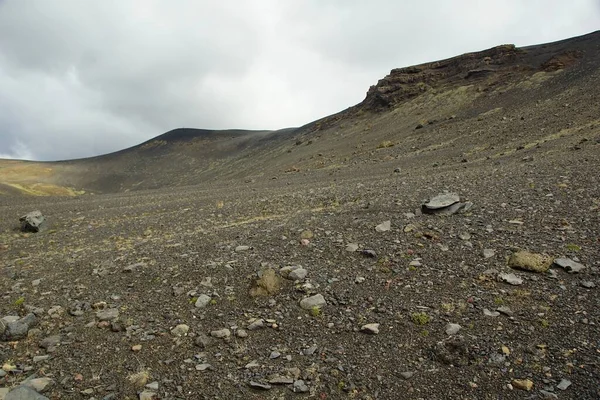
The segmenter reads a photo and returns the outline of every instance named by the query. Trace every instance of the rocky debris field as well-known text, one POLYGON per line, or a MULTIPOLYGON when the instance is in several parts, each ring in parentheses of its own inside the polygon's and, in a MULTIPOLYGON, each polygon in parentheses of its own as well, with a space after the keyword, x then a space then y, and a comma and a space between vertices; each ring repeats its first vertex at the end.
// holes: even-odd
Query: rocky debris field
POLYGON ((600 307, 598 295, 600 256, 598 147, 592 143, 576 164, 558 155, 531 160, 487 161, 465 167, 396 168, 392 160, 371 169, 303 179, 287 176, 282 179, 77 198, 4 198, 0 211, 0 340, 0 399, 344 399, 595 399, 600 397, 600 307), (39 232, 22 232, 19 217, 38 209, 46 219, 39 232))

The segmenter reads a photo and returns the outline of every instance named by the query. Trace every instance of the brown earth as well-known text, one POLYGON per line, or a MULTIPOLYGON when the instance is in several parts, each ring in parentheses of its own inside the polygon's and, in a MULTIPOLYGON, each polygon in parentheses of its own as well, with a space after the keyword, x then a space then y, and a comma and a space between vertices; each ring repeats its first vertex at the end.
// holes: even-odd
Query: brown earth
POLYGON ((532 398, 594 399, 600 398, 600 319, 598 294, 600 258, 600 92, 600 32, 565 41, 523 48, 506 45, 437 62, 395 70, 370 89, 363 103, 303 127, 272 132, 175 130, 136 147, 101 157, 52 163, 1 161, 0 231, 0 316, 23 315, 36 308, 38 323, 27 338, 0 342, 0 359, 10 372, 0 379, 0 387, 14 387, 31 375, 48 376, 55 383, 43 394, 52 399, 137 399, 141 390, 127 378, 142 371, 159 384, 155 395, 165 399, 270 399, 303 398, 334 399, 509 399, 532 398), (516 250, 579 261, 586 269, 573 275, 554 264, 548 272, 539 273, 510 269, 506 262, 516 250), (301 264, 309 274, 297 283, 276 275, 280 288, 265 296, 250 296, 259 271, 301 264), (420 215, 421 202, 444 191, 456 192, 474 207, 452 216, 420 215), (18 232, 18 216, 38 208, 48 217, 47 227, 36 235, 18 232), (253 388, 249 382, 268 384, 276 375, 305 382, 309 393, 294 393, 292 383, 272 384, 269 390, 253 388), (92 305, 103 302, 120 313, 112 324, 99 322, 92 305), (311 294, 323 294, 326 306, 304 310, 298 302, 311 294), (39 347, 41 339, 60 334, 61 342, 52 353, 39 347), (513 273, 524 280, 518 287, 497 280, 498 273, 513 273), (224 327, 232 331, 229 339, 202 338, 224 327), (264 319, 263 327, 237 336, 256 319, 264 319), (362 325, 380 323, 378 335, 361 332, 362 325), (182 323, 190 327, 186 335, 177 337, 171 330, 182 323), (193 305, 203 293, 212 299, 204 309, 193 305), (453 336, 446 333, 448 322, 462 327, 453 336), (375 226, 391 220, 391 230, 379 232, 375 226), (356 244, 359 251, 347 251, 348 244, 356 244), (47 198, 22 194, 53 194, 47 198))

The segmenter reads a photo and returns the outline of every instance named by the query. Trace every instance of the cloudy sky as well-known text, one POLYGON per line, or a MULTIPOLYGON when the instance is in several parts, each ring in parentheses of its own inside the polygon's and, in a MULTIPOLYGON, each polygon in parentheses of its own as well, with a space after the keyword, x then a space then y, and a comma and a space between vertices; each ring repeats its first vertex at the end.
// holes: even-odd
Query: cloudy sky
POLYGON ((464 1, 332 0, 174 1, 145 0, 0 0, 0 157, 52 160, 92 156, 128 147, 177 127, 271 129, 302 125, 362 101, 368 88, 393 68, 431 61, 506 43, 527 45, 558 40, 600 29, 600 2, 596 0, 546 0, 464 1))

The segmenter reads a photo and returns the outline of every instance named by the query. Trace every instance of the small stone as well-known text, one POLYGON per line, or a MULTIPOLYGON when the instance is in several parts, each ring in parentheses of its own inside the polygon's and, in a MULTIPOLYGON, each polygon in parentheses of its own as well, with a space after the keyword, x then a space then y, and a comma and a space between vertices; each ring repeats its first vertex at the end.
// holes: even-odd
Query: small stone
POLYGON ((211 301, 211 297, 205 294, 200 294, 202 295, 199 295, 195 303, 195 307, 198 308, 203 308, 207 307, 210 303, 211 301))
POLYGON ((195 339, 195 344, 200 347, 202 348, 206 348, 207 347, 211 344, 212 340, 210 337, 203 333, 200 333, 195 339))
POLYGON ((377 258, 377 254, 374 250, 364 249, 361 252, 361 254, 367 257, 372 258, 377 258))
POLYGON ((264 326, 264 320, 262 319, 257 319, 248 326, 247 329, 251 331, 263 328, 264 326))
POLYGON ((466 241, 471 239, 471 234, 467 232, 462 232, 464 233, 460 233, 459 236, 460 239, 466 241))
POLYGON ((107 309, 96 312, 96 317, 101 321, 109 321, 116 320, 119 316, 119 310, 115 308, 111 309, 107 309))
POLYGON ((410 379, 414 376, 415 372, 413 371, 408 371, 400 373, 400 375, 404 380, 408 380, 410 379))
POLYGON ((554 260, 554 264, 565 269, 565 271, 569 272, 570 273, 578 273, 582 271, 585 267, 583 264, 576 262, 568 258, 558 258, 554 260))
POLYGON ((483 311, 484 315, 491 317, 497 317, 501 314, 497 311, 490 311, 490 310, 486 308, 485 307, 483 311))
POLYGON ((39 344, 40 347, 49 350, 56 348, 61 342, 62 338, 61 335, 53 335, 43 339, 39 344))
POLYGON ((566 379, 562 379, 558 385, 557 384, 557 388, 564 391, 565 390, 570 386, 571 386, 572 382, 566 379))
POLYGON ((541 394, 543 399, 549 399, 553 400, 555 399, 559 399, 557 395, 551 392, 544 390, 540 390, 540 394, 541 394))
POLYGON ((417 228, 417 226, 413 224, 408 224, 403 228, 403 232, 405 233, 409 233, 415 231, 417 228))
POLYGON ((293 270, 289 273, 289 279, 294 280, 301 280, 306 278, 308 272, 306 269, 302 268, 298 268, 293 270))
POLYGON ((433 197, 427 201, 422 205, 424 209, 431 210, 439 209, 448 207, 460 201, 459 195, 455 193, 444 193, 433 197))
POLYGON ((512 385, 516 388, 518 389, 527 391, 531 391, 533 387, 533 383, 531 380, 527 379, 513 379, 512 381, 512 385))
POLYGON ((272 359, 276 359, 280 357, 281 355, 281 353, 276 351, 274 351, 270 353, 269 358, 272 359))
POLYGON ((277 375, 270 378, 269 381, 270 384, 281 385, 293 384, 295 379, 287 377, 278 375, 277 375))
POLYGON ((195 368, 197 371, 201 371, 212 370, 213 368, 211 364, 207 363, 203 363, 195 366, 195 368))
POLYGON ((375 335, 379 333, 379 328, 380 324, 378 323, 368 323, 370 324, 366 324, 361 327, 361 331, 369 334, 373 334, 375 335))
POLYGON ((461 325, 453 323, 448 323, 445 328, 445 333, 448 335, 454 335, 458 333, 462 327, 461 326, 461 325))
POLYGON ((349 252, 355 252, 357 251, 359 247, 358 244, 354 243, 351 243, 346 246, 345 250, 349 252))
POLYGON ((214 330, 210 332, 210 334, 212 337, 219 338, 226 338, 230 337, 231 333, 229 329, 225 328, 218 330, 214 330))
POLYGON ((295 393, 305 393, 309 391, 309 389, 304 380, 296 380, 294 382, 291 390, 295 393))
POLYGON ((594 282, 590 281, 581 281, 580 284, 583 287, 588 289, 595 288, 596 286, 594 282))
POLYGON ((308 310, 314 309, 312 308, 315 307, 321 307, 327 304, 324 298, 321 294, 319 294, 305 298, 300 301, 300 305, 303 309, 308 310))
POLYGON ((495 250, 491 249, 484 249, 483 251, 483 255, 485 259, 488 259, 494 256, 495 254, 495 250))
POLYGON ((138 344, 133 346, 132 346, 131 350, 135 352, 137 352, 141 351, 142 347, 142 345, 138 344))
POLYGON ((155 381, 145 385, 146 390, 147 389, 157 391, 159 388, 159 382, 155 381))
POLYGON ((385 232, 390 230, 391 228, 391 221, 387 220, 389 221, 385 221, 375 227, 375 230, 378 232, 385 232))
POLYGON ((269 384, 267 384, 254 381, 250 381, 249 383, 250 387, 257 389, 264 390, 269 390, 273 387, 269 384))
POLYGON ((184 336, 188 333, 189 329, 189 326, 185 324, 182 324, 178 325, 171 330, 171 334, 174 336, 184 336))
POLYGON ((549 268, 552 263, 552 259, 547 256, 540 254, 532 253, 525 251, 519 251, 512 254, 508 261, 508 265, 512 268, 519 269, 532 272, 546 272, 549 268))
POLYGON ((508 283, 515 286, 521 285, 523 284, 523 280, 519 277, 512 273, 502 273, 498 275, 498 280, 508 283))
POLYGON ((38 363, 46 361, 51 358, 50 357, 49 355, 44 355, 42 356, 35 356, 33 357, 33 361, 34 363, 38 363))
POLYGON ((39 393, 42 393, 49 389, 54 383, 52 379, 44 377, 45 378, 39 378, 29 379, 23 382, 21 386, 26 386, 34 390, 39 393))
POLYGON ((157 397, 156 393, 148 390, 145 390, 139 394, 139 400, 152 400, 157 398, 157 397))
POLYGON ((509 307, 505 306, 500 306, 502 307, 499 307, 495 310, 503 314, 508 316, 512 316, 514 313, 509 307))
POLYGON ((506 346, 502 346, 501 349, 503 354, 507 356, 511 353, 509 348, 506 346))
POLYGON ((365 282, 366 278, 362 277, 361 278, 360 276, 355 278, 355 282, 356 284, 360 284, 364 282, 365 282))
POLYGON ((241 252, 248 251, 252 247, 244 245, 240 245, 235 248, 235 252, 241 252))
POLYGON ((248 337, 248 332, 246 330, 242 329, 238 329, 236 332, 236 336, 240 338, 244 338, 248 337))

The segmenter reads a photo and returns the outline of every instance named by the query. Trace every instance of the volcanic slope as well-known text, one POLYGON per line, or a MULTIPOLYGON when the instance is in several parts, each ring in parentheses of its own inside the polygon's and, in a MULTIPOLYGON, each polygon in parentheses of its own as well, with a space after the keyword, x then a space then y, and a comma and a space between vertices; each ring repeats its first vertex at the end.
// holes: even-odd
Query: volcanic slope
POLYGON ((600 103, 600 32, 559 42, 523 48, 506 45, 437 62, 394 70, 369 90, 363 103, 297 129, 265 132, 177 130, 131 149, 98 158, 51 163, 5 162, 14 174, 0 173, 13 195, 0 196, 0 317, 24 317, 25 335, 0 325, 1 388, 22 390, 33 375, 47 398, 279 399, 283 398, 356 399, 515 399, 528 398, 597 399, 600 395, 600 307, 598 294, 600 259, 600 103), (452 216, 421 213, 422 202, 446 191, 457 193, 468 206, 452 216), (47 216, 46 227, 38 234, 18 232, 18 217, 37 208, 47 216), (47 197, 15 195, 42 183, 85 195, 47 197), (542 272, 525 271, 514 265, 518 251, 533 253, 525 259, 542 272), (288 266, 303 267, 290 274, 288 266))

